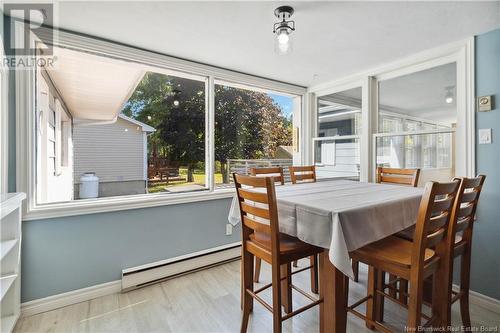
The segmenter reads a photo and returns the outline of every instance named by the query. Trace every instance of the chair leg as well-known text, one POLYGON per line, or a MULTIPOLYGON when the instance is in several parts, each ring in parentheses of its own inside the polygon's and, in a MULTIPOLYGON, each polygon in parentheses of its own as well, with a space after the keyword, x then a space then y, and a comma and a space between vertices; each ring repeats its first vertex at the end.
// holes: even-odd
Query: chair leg
POLYGON ((254 259, 252 254, 247 252, 243 253, 242 260, 242 286, 243 294, 242 292, 243 301, 242 299, 243 307, 243 313, 240 332, 246 332, 248 324, 249 315, 253 308, 253 297, 245 290, 253 290, 253 271, 254 259))
MULTIPOLYGON (((385 298, 384 296, 377 293, 376 296, 376 308, 375 306, 376 315, 375 320, 379 322, 383 322, 384 320, 384 308, 385 298)), ((382 291, 384 290, 385 278, 385 272, 381 270, 377 270, 376 277, 376 289, 382 291)))
POLYGON ((468 248, 462 255, 461 261, 460 284, 460 291, 462 294, 460 298, 460 311, 463 325, 467 328, 471 328, 471 322, 469 308, 469 299, 470 277, 470 270, 471 260, 470 243, 468 248))
POLYGON ((417 277, 410 280, 410 288, 408 300, 408 314, 407 325, 406 329, 409 331, 417 332, 421 322, 422 305, 423 287, 423 281, 417 277))
POLYGON ((354 260, 352 260, 352 268, 354 275, 354 282, 358 282, 359 280, 359 262, 354 260))
POLYGON ((367 295, 368 297, 366 307, 366 316, 367 320, 365 322, 367 328, 368 328, 374 331, 375 327, 372 322, 376 320, 377 316, 377 301, 376 292, 378 283, 377 278, 378 272, 373 266, 369 266, 368 271, 368 278, 367 295))
POLYGON ((397 280, 397 276, 392 274, 389 274, 389 282, 388 280, 389 288, 389 295, 394 298, 396 298, 397 294, 397 282, 392 283, 396 278, 397 280))
POLYGON ((404 279, 401 279, 399 283, 398 292, 398 297, 399 301, 406 305, 407 303, 408 285, 408 281, 404 279))
POLYGON ((294 261, 293 262, 293 267, 298 267, 298 261, 296 260, 294 261))
POLYGON ((282 268, 278 266, 273 264, 272 267, 272 300, 273 306, 272 304, 273 312, 273 333, 281 333, 282 328, 281 301, 282 300, 281 295, 282 291, 281 284, 281 276, 280 272, 282 268))
POLYGON ((292 290, 291 286, 292 282, 292 278, 291 274, 292 272, 291 263, 281 265, 281 277, 287 277, 283 280, 281 280, 281 302, 285 313, 289 313, 292 312, 292 290))
POLYGON ((318 259, 317 255, 312 255, 314 256, 310 256, 310 260, 311 272, 310 271, 311 279, 311 292, 315 293, 316 295, 318 292, 318 259))
POLYGON ((261 264, 262 260, 261 259, 256 257, 255 259, 255 263, 254 276, 253 281, 256 283, 258 283, 260 278, 261 264))

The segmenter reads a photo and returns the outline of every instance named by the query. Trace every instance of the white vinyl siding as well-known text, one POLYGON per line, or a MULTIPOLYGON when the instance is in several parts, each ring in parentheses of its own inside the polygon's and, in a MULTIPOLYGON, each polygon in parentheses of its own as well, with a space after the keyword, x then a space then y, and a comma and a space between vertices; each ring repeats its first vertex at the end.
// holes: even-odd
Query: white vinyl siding
POLYGON ((128 181, 139 180, 145 180, 145 148, 143 131, 141 127, 120 118, 115 123, 98 125, 85 125, 75 126, 73 130, 74 140, 74 169, 75 183, 79 183, 79 179, 84 172, 95 172, 100 182, 128 181))

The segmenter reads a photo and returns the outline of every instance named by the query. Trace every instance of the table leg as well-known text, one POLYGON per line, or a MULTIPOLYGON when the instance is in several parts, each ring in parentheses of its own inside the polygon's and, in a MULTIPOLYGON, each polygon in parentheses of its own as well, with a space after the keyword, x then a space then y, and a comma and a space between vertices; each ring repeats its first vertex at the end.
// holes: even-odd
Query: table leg
POLYGON ((346 309, 347 301, 347 293, 345 289, 348 285, 346 282, 347 277, 342 272, 335 268, 333 264, 329 261, 328 248, 320 254, 319 267, 320 297, 323 301, 320 305, 320 332, 323 333, 331 332, 338 333, 342 333, 346 332, 347 313, 346 309))

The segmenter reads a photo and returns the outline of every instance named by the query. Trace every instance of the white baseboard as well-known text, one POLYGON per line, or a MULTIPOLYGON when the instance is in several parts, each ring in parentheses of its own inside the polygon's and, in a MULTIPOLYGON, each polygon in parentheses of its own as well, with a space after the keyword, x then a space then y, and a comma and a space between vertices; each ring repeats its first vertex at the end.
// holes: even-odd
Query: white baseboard
MULTIPOLYGON (((500 300, 498 300, 480 293, 471 290, 469 293, 469 301, 470 303, 481 307, 493 312, 497 314, 500 314, 500 300)), ((460 290, 459 286, 455 284, 453 286, 453 290, 457 292, 460 290)))
POLYGON ((21 304, 21 316, 24 317, 33 315, 82 302, 96 298, 120 292, 121 290, 121 280, 117 280, 110 282, 68 292, 47 297, 27 302, 21 304))

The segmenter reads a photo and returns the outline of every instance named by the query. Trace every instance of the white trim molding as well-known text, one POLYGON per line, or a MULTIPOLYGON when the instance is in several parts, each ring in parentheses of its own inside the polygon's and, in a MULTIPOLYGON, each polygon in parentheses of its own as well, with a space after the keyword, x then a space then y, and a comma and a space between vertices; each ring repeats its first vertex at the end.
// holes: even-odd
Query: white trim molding
POLYGON ((8 98, 9 83, 8 76, 8 67, 4 64, 5 52, 4 52, 2 36, 0 36, 0 61, 1 59, 0 68, 0 171, 0 193, 4 193, 8 192, 8 174, 9 132, 8 98))
POLYGON ((100 297, 118 293, 121 291, 121 280, 117 280, 97 285, 71 291, 27 302, 21 304, 21 317, 25 317, 57 309, 63 307, 83 302, 100 297))
MULTIPOLYGON (((45 204, 36 204, 36 175, 35 108, 35 70, 21 70, 16 72, 16 112, 17 132, 16 142, 17 190, 27 193, 27 201, 22 220, 30 220, 124 210, 228 198, 232 196, 233 189, 216 189, 213 175, 207 176, 207 190, 187 193, 176 193, 144 194, 45 204)), ((215 83, 220 81, 232 83, 261 91, 275 92, 284 95, 305 97, 306 88, 286 83, 176 58, 161 54, 70 32, 56 30, 56 40, 49 43, 74 50, 146 65, 162 72, 196 76, 207 79, 206 146, 206 171, 214 170, 214 144, 213 133, 215 129, 214 122, 215 106, 214 99, 215 83)), ((37 29, 37 37, 49 42, 50 28, 37 29)), ((307 110, 304 106, 301 111, 303 116, 307 110)))
MULTIPOLYGON (((478 306, 493 312, 500 315, 500 300, 496 299, 474 291, 470 290, 469 293, 469 299, 470 303, 478 306)), ((460 291, 460 287, 458 285, 454 284, 453 283, 453 288, 452 286, 453 291, 458 292, 460 291)))

